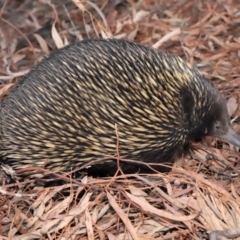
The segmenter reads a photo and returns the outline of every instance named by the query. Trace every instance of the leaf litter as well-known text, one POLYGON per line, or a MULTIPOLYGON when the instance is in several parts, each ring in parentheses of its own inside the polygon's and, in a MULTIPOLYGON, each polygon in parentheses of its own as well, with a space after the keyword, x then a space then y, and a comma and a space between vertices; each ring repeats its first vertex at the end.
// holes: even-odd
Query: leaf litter
MULTIPOLYGON (((170 173, 141 174, 121 175, 110 178, 95 178, 85 176, 80 181, 67 176, 55 175, 59 179, 65 180, 64 184, 48 187, 42 187, 37 180, 31 179, 7 185, 3 177, 0 189, 0 235, 2 239, 105 239, 113 240, 128 239, 240 239, 240 216, 239 149, 225 142, 210 137, 192 143, 191 154, 178 160, 170 173)), ((6 95, 17 81, 51 51, 82 39, 112 36, 118 38, 130 39, 137 42, 177 54, 199 68, 202 73, 213 81, 225 97, 235 132, 240 133, 239 115, 240 71, 239 65, 240 53, 240 4, 237 0, 215 1, 174 0, 164 1, 139 0, 133 1, 112 1, 108 0, 88 1, 65 0, 61 2, 40 0, 36 1, 24 0, 20 2, 9 0, 1 5, 0 34, 0 100, 6 95), (12 12, 17 13, 18 18, 12 12)), ((37 176, 41 178, 41 171, 37 176)))

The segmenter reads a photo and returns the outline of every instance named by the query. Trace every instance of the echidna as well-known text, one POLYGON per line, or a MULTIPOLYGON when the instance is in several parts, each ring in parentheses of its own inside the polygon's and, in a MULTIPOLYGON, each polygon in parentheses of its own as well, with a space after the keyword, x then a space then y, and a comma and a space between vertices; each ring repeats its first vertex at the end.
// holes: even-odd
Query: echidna
MULTIPOLYGON (((126 159, 131 159, 148 163, 166 163, 173 162, 182 152, 192 138, 201 137, 209 135, 221 138, 240 147, 240 138, 235 134, 230 125, 230 120, 225 101, 213 84, 199 73, 197 69, 184 61, 179 57, 128 41, 112 39, 86 40, 63 48, 53 53, 34 68, 19 82, 9 95, 4 98, 1 104, 2 123, 1 136, 2 140, 0 153, 3 163, 9 165, 15 170, 32 166, 43 167, 56 172, 67 171, 78 167, 93 159, 116 155, 116 125, 118 133, 120 157, 126 159)), ((124 170, 134 170, 133 165, 125 163, 124 170)), ((107 175, 110 170, 106 168, 107 175)))

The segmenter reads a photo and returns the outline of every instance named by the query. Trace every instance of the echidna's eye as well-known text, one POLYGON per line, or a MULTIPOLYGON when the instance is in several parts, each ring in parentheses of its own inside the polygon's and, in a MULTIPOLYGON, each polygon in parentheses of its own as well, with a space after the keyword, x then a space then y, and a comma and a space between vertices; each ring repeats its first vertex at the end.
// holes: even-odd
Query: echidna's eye
POLYGON ((210 128, 210 133, 212 136, 216 136, 218 137, 226 133, 227 132, 229 127, 227 123, 224 122, 224 120, 220 121, 218 120, 214 122, 212 128, 211 130, 210 128))
POLYGON ((214 125, 214 130, 219 131, 221 128, 221 123, 218 121, 216 121, 214 125))

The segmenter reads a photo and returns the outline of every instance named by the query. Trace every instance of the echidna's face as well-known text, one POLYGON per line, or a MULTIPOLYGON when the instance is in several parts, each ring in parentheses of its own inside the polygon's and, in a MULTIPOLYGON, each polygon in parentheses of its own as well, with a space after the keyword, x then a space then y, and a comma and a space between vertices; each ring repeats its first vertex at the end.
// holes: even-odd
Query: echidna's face
POLYGON ((217 100, 216 101, 212 103, 210 110, 208 112, 203 119, 202 132, 203 136, 212 136, 220 138, 229 142, 239 147, 240 147, 240 139, 237 134, 233 131, 231 127, 230 118, 228 113, 226 104, 221 95, 218 95, 218 97, 213 99, 217 100))
POLYGON ((219 137, 226 134, 231 127, 230 126, 230 120, 228 114, 225 110, 224 103, 224 105, 220 107, 216 106, 212 113, 210 114, 208 122, 209 124, 207 128, 205 130, 205 135, 219 137), (224 106, 224 110, 223 108, 224 106))
MULTIPOLYGON (((232 130, 230 123, 230 120, 227 111, 223 111, 219 113, 218 113, 217 117, 214 119, 209 130, 208 135, 217 137, 227 141, 230 143, 235 145, 236 146, 240 147, 240 139, 236 133, 232 130)), ((224 105, 225 107, 225 104, 224 105)))

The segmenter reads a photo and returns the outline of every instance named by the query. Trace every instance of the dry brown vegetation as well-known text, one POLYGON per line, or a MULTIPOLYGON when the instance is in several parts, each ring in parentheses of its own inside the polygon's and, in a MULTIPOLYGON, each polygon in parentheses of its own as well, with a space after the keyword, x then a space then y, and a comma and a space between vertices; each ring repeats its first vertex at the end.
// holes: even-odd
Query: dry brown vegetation
MULTIPOLYGON (((240 212, 239 149, 233 146, 212 138, 207 138, 197 143, 193 143, 193 153, 185 159, 180 159, 169 174, 158 173, 150 175, 121 175, 116 177, 100 179, 85 176, 79 182, 68 177, 69 182, 63 185, 44 188, 36 185, 35 181, 27 179, 22 183, 11 184, 3 183, 0 189, 0 239, 111 239, 208 239, 211 231, 211 239, 237 237, 240 232, 240 212), (212 232, 220 229, 223 232, 212 232)), ((82 39, 112 36, 131 40, 171 52, 176 53, 192 64, 196 64, 202 73, 214 81, 227 100, 229 110, 235 131, 240 133, 240 124, 237 118, 240 114, 239 102, 240 90, 240 2, 236 0, 201 1, 193 0, 110 0, 72 1, 20 0, 1 1, 0 24, 0 99, 6 94, 14 84, 46 55, 55 49, 82 39)))

